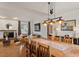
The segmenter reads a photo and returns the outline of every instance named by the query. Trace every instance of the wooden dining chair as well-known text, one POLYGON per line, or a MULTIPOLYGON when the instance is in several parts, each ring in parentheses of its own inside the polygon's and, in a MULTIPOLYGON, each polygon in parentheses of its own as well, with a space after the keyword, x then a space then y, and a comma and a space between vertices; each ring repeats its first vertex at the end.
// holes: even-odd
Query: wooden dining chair
POLYGON ((38 50, 37 54, 38 52, 38 57, 49 57, 50 55, 49 46, 44 44, 39 43, 38 46, 38 50))
POLYGON ((31 40, 30 50, 31 48, 30 53, 31 51, 30 55, 31 53, 31 57, 36 57, 37 55, 37 46, 36 41, 31 40))
POLYGON ((51 35, 48 35, 48 39, 52 41, 56 40, 55 39, 55 36, 51 35))
POLYGON ((55 36, 54 39, 56 41, 60 41, 60 37, 59 36, 55 36))
POLYGON ((30 43, 28 38, 24 38, 26 42, 26 57, 30 57, 30 43))
POLYGON ((73 40, 71 37, 67 36, 67 38, 65 35, 64 40, 64 42, 67 43, 72 43, 72 39, 73 40))
POLYGON ((69 43, 73 44, 72 43, 73 38, 69 38, 68 43, 69 43))

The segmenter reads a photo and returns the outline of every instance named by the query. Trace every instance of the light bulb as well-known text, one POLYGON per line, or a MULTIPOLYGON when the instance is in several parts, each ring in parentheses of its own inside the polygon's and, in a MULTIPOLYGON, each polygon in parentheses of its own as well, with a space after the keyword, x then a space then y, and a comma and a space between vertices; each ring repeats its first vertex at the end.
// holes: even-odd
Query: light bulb
POLYGON ((52 21, 48 23, 50 24, 51 25, 52 25, 56 22, 52 21))
POLYGON ((1 19, 5 19, 7 17, 1 16, 0 17, 1 19))
POLYGON ((59 24, 63 23, 61 22, 63 21, 59 21, 59 24))
POLYGON ((60 28, 56 28, 57 32, 59 29, 60 28))
POLYGON ((63 18, 61 17, 60 16, 58 21, 61 25, 62 22, 64 22, 63 18))
POLYGON ((10 26, 9 29, 12 29, 12 26, 10 26))
POLYGON ((52 25, 54 23, 50 22, 49 24, 52 25))
POLYGON ((58 20, 59 24, 63 23, 65 21, 63 20, 58 20))
POLYGON ((19 18, 17 17, 13 17, 14 20, 15 18, 15 20, 19 18))
POLYGON ((47 26, 46 22, 45 24, 44 22, 44 26, 47 26))

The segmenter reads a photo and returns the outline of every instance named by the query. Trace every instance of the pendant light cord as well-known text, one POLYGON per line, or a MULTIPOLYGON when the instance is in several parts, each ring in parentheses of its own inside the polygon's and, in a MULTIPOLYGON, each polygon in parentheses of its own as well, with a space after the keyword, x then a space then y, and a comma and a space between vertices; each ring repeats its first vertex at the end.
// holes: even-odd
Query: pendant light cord
POLYGON ((48 20, 50 15, 50 13, 49 15, 50 11, 50 2, 48 2, 48 20))
POLYGON ((50 17, 49 16, 52 15, 53 15, 53 19, 54 18, 56 17, 55 13, 56 15, 55 10, 55 2, 48 2, 48 16, 48 20, 50 17), (50 14, 50 9, 52 12, 52 14, 50 14), (52 6, 54 7, 51 7, 52 6))
POLYGON ((53 2, 53 11, 54 19, 56 17, 55 8, 55 2, 53 2))

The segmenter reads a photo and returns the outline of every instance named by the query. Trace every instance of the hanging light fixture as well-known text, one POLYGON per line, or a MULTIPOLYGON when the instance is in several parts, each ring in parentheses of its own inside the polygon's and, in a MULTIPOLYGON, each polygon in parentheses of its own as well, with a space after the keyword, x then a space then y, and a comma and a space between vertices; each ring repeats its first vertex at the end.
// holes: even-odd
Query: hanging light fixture
POLYGON ((60 23, 64 22, 64 20, 62 16, 58 17, 55 17, 55 7, 53 3, 53 8, 49 7, 51 6, 49 1, 48 4, 48 20, 45 20, 43 23, 45 26, 49 24, 50 25, 52 25, 56 23, 62 24, 60 23), (53 17, 54 15, 54 18, 50 18, 50 16, 53 17))
POLYGON ((44 26, 47 26, 47 22, 45 20, 43 23, 44 26))
POLYGON ((60 24, 64 22, 62 15, 60 18, 59 16, 59 20, 56 21, 60 24))
POLYGON ((55 21, 54 22, 51 18, 49 22, 48 23, 48 24, 52 25, 56 22, 55 21))

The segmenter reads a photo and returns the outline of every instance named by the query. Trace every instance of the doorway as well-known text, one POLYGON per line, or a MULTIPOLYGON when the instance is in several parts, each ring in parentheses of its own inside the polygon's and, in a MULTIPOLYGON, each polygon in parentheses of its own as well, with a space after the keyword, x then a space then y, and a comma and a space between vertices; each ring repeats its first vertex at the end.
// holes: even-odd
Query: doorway
POLYGON ((8 37, 10 38, 14 38, 14 32, 9 32, 8 37))

